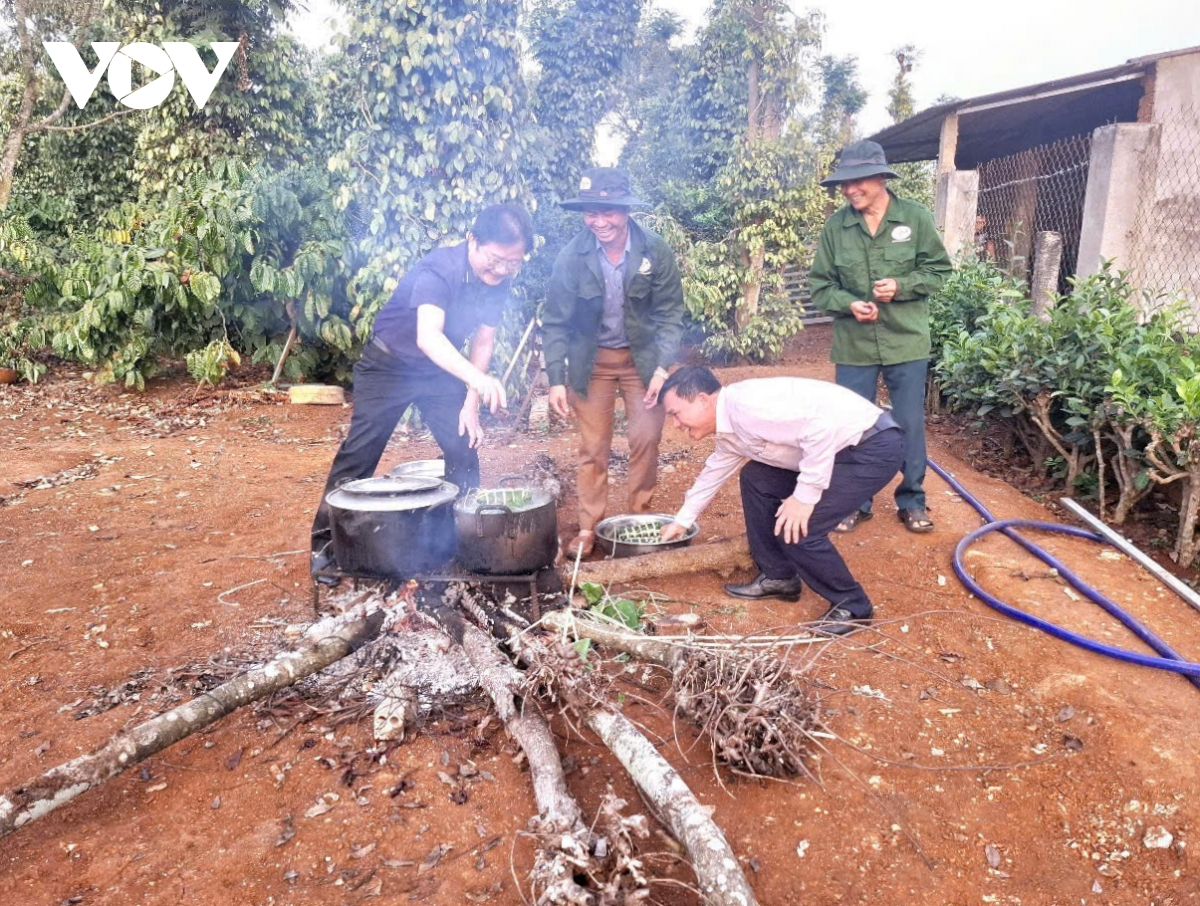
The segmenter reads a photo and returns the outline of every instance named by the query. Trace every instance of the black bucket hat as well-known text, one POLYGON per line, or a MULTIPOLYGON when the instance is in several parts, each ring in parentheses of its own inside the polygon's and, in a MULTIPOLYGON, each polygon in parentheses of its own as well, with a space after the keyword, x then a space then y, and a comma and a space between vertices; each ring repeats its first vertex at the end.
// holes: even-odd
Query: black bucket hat
POLYGON ((886 178, 901 178, 887 164, 885 153, 881 145, 872 141, 861 141, 846 146, 840 151, 834 172, 820 182, 822 186, 835 186, 841 183, 883 174, 886 178))
POLYGON ((577 197, 561 202, 560 207, 569 210, 582 210, 594 206, 631 207, 648 204, 631 193, 629 173, 619 168, 592 168, 584 171, 579 186, 577 197))

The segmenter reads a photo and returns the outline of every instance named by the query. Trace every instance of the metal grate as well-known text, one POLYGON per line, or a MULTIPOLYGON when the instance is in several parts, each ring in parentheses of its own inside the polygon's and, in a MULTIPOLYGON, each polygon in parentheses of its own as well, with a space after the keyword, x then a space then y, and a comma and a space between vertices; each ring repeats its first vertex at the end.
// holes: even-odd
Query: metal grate
POLYGON ((1147 293, 1151 309, 1183 299, 1191 300, 1193 324, 1200 330, 1200 223, 1194 205, 1194 190, 1200 183, 1200 160, 1195 137, 1200 134, 1200 112, 1191 107, 1182 107, 1163 116, 1160 125, 1157 163, 1143 168, 1139 182, 1140 208, 1134 224, 1130 259, 1135 283, 1147 293))
POLYGON ((1086 190, 1091 146, 1091 134, 1074 136, 1007 156, 986 161, 979 166, 979 187, 975 244, 976 253, 980 258, 992 261, 1019 279, 1029 281, 1032 264, 1034 239, 1037 232, 1054 231, 1062 235, 1062 258, 1058 290, 1065 293, 1076 266, 1086 190))

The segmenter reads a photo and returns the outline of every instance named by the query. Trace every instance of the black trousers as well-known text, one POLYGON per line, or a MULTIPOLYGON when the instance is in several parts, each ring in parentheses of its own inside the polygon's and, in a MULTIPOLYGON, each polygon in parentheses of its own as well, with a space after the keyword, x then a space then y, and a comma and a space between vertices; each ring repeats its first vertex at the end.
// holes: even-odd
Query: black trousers
POLYGON ((872 605, 862 586, 856 581, 828 534, 867 499, 885 487, 900 469, 904 459, 904 433, 898 428, 888 428, 837 454, 830 484, 818 502, 808 524, 808 534, 797 543, 786 543, 774 533, 777 511, 783 501, 795 492, 798 472, 752 461, 743 466, 740 475, 740 487, 750 549, 756 564, 767 577, 779 579, 798 577, 816 593, 834 605, 843 607, 856 617, 865 618, 871 615, 872 605))
POLYGON ((459 416, 468 390, 462 381, 445 372, 435 375, 417 374, 375 345, 368 344, 354 370, 354 408, 349 432, 334 459, 312 527, 312 549, 319 552, 331 539, 330 512, 324 496, 343 483, 372 476, 400 419, 408 407, 415 404, 445 455, 446 480, 464 490, 479 487, 480 469, 477 451, 470 447, 469 438, 458 434, 459 416))

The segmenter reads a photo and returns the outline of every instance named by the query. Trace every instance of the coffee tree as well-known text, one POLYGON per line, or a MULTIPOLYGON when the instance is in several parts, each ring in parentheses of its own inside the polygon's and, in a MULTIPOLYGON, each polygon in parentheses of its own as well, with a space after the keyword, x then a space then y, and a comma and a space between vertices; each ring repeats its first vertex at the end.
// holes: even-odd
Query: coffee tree
MULTIPOLYGON (((532 304, 544 297, 555 255, 582 226, 578 213, 561 210, 557 202, 575 195, 583 169, 592 165, 598 127, 604 119, 627 106, 628 71, 637 57, 637 35, 645 0, 533 0, 523 26, 534 64, 530 69, 530 136, 522 163, 523 180, 537 203, 533 221, 545 251, 533 259, 518 281, 532 304)), ((517 320, 523 324, 532 312, 523 310, 517 320)))
MULTIPOLYGON (((705 336, 704 351, 716 356, 767 359, 780 353, 784 341, 802 327, 801 310, 781 294, 780 270, 785 267, 805 267, 811 256, 808 249, 826 215, 825 194, 815 182, 820 152, 804 138, 798 104, 807 99, 810 71, 819 42, 819 19, 795 17, 786 3, 770 0, 722 0, 711 7, 709 20, 693 44, 676 50, 643 44, 658 90, 649 85, 641 91, 646 112, 626 117, 645 134, 632 140, 626 158, 635 175, 643 172, 670 216, 683 230, 674 232, 681 261, 691 318, 705 336), (671 149, 667 158, 658 147, 671 149)), ((670 41, 676 34, 667 23, 652 21, 647 40, 670 41)))

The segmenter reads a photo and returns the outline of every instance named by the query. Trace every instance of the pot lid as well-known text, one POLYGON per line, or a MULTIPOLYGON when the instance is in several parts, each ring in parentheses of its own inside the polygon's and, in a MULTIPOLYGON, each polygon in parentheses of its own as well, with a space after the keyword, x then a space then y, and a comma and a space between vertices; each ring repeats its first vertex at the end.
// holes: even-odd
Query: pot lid
POLYGON ((341 489, 352 495, 375 497, 393 497, 432 490, 439 487, 443 482, 438 478, 429 476, 402 475, 396 476, 376 477, 352 481, 342 485, 341 489))
POLYGON ((452 501, 458 494, 458 487, 452 483, 431 479, 418 479, 415 483, 406 477, 402 481, 394 478, 375 478, 349 482, 326 495, 326 502, 335 509, 369 512, 398 512, 425 509, 452 501))
POLYGON ((406 462, 393 467, 388 474, 394 477, 401 476, 412 476, 445 478, 445 460, 438 459, 436 460, 418 460, 406 462))

